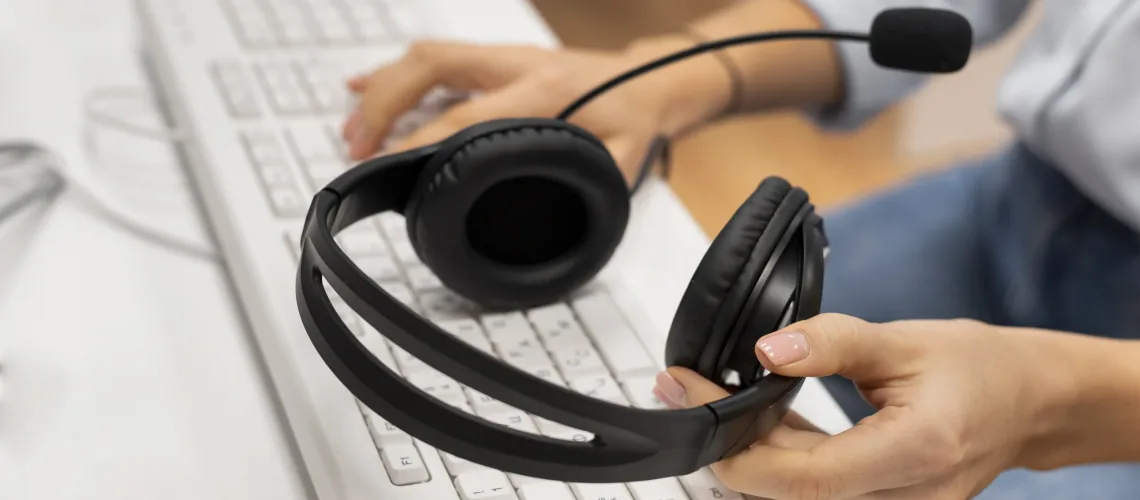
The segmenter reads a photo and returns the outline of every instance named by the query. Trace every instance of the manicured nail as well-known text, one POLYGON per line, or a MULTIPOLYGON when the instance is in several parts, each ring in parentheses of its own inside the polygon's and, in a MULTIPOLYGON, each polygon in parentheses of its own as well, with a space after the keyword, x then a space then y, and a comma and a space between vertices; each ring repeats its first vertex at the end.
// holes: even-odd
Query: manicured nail
POLYGON ((673 408, 683 408, 687 406, 687 400, 684 387, 666 372, 660 372, 656 377, 656 386, 653 391, 654 395, 663 403, 673 408))
POLYGON ((810 349, 805 335, 799 331, 773 333, 765 336, 757 341, 756 348, 758 353, 766 357, 772 365, 781 366, 801 361, 809 355, 810 349))

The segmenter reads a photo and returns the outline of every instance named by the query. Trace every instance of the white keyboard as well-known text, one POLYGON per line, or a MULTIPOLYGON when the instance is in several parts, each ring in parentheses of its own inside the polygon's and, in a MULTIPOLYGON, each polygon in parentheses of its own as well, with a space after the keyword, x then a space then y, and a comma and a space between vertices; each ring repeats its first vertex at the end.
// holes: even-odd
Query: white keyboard
MULTIPOLYGON (((321 499, 592 500, 702 500, 743 498, 723 487, 707 469, 685 477, 626 484, 564 484, 495 471, 431 447, 396 428, 352 398, 320 360, 299 323, 294 292, 299 233, 311 195, 350 166, 338 132, 351 103, 345 88, 345 78, 397 57, 412 39, 443 29, 455 38, 486 40, 503 34, 500 27, 480 25, 481 19, 515 22, 532 31, 541 23, 517 0, 453 0, 138 0, 153 76, 174 120, 195 139, 186 151, 190 168, 270 372, 315 491, 321 499), (481 12, 481 18, 459 13, 463 9, 481 12)), ((469 344, 546 380, 615 403, 646 408, 664 408, 651 394, 660 359, 628 318, 636 312, 619 305, 609 284, 599 279, 564 302, 524 311, 491 314, 446 289, 413 252, 401 215, 387 214, 358 222, 338 236, 339 243, 364 271, 395 297, 469 344)), ((376 357, 423 390, 474 415, 524 431, 570 440, 589 440, 590 434, 522 412, 470 389, 412 357, 361 320, 328 289, 343 320, 376 357)), ((453 102, 455 95, 434 93, 417 109, 401 119, 393 137, 398 139, 453 102)))

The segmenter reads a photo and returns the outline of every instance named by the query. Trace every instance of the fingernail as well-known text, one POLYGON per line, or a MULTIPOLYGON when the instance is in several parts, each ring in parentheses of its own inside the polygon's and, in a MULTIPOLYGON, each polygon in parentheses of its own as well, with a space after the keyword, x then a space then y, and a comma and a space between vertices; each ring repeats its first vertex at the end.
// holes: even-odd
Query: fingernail
POLYGON ((799 331, 773 333, 762 337, 756 344, 757 351, 768 359, 774 366, 781 366, 801 361, 808 356, 810 349, 805 335, 799 331))
POLYGON ((663 403, 674 408, 683 408, 687 406, 685 388, 666 372, 660 372, 656 377, 656 386, 653 391, 655 396, 663 403))

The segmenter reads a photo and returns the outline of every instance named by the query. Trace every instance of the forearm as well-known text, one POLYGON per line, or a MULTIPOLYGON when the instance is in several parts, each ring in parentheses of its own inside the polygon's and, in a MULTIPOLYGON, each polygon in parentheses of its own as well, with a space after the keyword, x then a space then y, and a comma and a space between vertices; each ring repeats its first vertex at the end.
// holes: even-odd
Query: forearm
POLYGON ((1037 335, 1042 337, 1039 360, 1043 375, 1039 389, 1044 395, 1043 414, 1036 427, 1038 431, 1021 453, 1017 465, 1041 470, 1092 463, 1140 461, 1140 340, 1117 340, 1083 335, 1029 330, 1016 332, 1016 335, 1037 335))
MULTIPOLYGON (((723 52, 739 70, 741 93, 734 103, 730 73, 714 54, 705 54, 656 74, 669 107, 662 121, 665 133, 673 134, 731 112, 755 112, 796 107, 808 113, 821 126, 843 129, 855 128, 917 89, 926 78, 923 74, 881 68, 870 59, 865 45, 860 43, 797 39, 785 41, 753 44, 727 48, 723 52)), ((919 3, 912 0, 741 0, 689 25, 687 31, 709 39, 759 32, 798 29, 826 29, 863 32, 870 29, 875 15, 888 8, 922 6, 956 10, 967 18, 973 26, 975 48, 983 47, 1007 33, 1027 8, 1030 0, 923 0, 919 3)), ((681 33, 636 41, 630 48, 636 53, 665 55, 660 50, 677 51, 697 42, 681 33)))
MULTIPOLYGON (((708 53, 663 69, 658 77, 659 88, 673 109, 667 120, 666 132, 672 134, 730 112, 767 110, 788 107, 822 107, 838 101, 842 94, 842 75, 833 44, 824 40, 797 40, 750 44, 723 50, 740 73, 740 102, 733 103, 733 83, 730 71, 716 54, 708 53), (728 109, 731 103, 736 109, 728 109)), ((798 29, 820 29, 821 25, 810 9, 795 0, 749 0, 736 3, 689 24, 687 33, 678 33, 637 40, 626 50, 642 59, 649 59, 690 47, 699 42, 691 34, 710 40, 758 32, 798 29)))

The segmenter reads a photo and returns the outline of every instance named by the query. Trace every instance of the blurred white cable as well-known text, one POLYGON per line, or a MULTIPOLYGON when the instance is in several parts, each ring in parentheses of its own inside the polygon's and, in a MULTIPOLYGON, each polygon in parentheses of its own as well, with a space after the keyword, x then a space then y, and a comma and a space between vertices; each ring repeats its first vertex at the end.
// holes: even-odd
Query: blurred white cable
MULTIPOLYGON (((38 161, 64 179, 65 190, 74 193, 79 201, 109 221, 142 239, 194 257, 215 261, 220 261, 220 254, 213 246, 195 240, 147 219, 139 210, 132 210, 106 191, 100 181, 81 168, 67 168, 62 157, 45 147, 28 142, 4 144, 9 151, 24 157, 24 161, 38 161)), ((85 119, 91 124, 118 130, 138 137, 170 143, 183 140, 178 130, 157 130, 133 124, 99 108, 98 102, 112 98, 142 99, 150 101, 145 90, 125 88, 105 88, 89 93, 84 100, 85 119)), ((88 137, 88 153, 94 159, 92 138, 88 137)))
POLYGON ((156 225, 136 215, 130 210, 123 207, 99 187, 98 182, 75 169, 73 171, 63 168, 64 164, 60 157, 48 149, 33 145, 26 145, 29 157, 40 156, 46 167, 56 172, 65 181, 65 189, 75 194, 78 200, 108 220, 140 238, 192 256, 215 261, 220 259, 217 250, 156 225))

